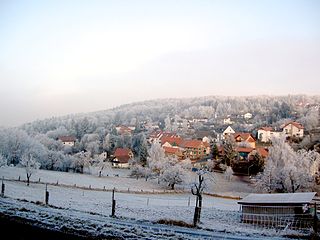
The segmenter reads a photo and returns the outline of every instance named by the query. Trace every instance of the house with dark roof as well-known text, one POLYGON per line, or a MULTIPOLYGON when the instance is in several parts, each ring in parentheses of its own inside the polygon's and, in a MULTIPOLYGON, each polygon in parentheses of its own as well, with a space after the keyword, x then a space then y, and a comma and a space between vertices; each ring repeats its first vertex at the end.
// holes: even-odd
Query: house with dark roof
POLYGON ((76 138, 73 136, 61 136, 57 139, 59 140, 64 144, 62 145, 70 146, 74 146, 76 141, 76 138))

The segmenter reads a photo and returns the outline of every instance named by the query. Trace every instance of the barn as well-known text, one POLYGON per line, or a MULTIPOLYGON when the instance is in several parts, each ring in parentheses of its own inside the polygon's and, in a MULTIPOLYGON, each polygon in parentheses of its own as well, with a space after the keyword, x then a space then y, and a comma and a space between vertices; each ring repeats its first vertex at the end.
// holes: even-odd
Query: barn
POLYGON ((284 227, 289 226, 293 228, 307 228, 312 226, 314 217, 314 209, 313 200, 317 192, 303 192, 301 193, 287 193, 265 194, 250 194, 237 203, 240 204, 241 216, 241 221, 245 223, 258 224, 277 227, 284 227))

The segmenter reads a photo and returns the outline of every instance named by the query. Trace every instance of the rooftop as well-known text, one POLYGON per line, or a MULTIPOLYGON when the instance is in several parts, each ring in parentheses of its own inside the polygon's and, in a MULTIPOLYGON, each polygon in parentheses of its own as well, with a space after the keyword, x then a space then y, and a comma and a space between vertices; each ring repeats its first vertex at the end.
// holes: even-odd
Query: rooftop
POLYGON ((238 204, 248 205, 253 204, 275 204, 273 203, 280 204, 305 204, 310 203, 315 196, 317 192, 302 192, 300 193, 285 193, 265 194, 250 194, 238 202, 238 204))

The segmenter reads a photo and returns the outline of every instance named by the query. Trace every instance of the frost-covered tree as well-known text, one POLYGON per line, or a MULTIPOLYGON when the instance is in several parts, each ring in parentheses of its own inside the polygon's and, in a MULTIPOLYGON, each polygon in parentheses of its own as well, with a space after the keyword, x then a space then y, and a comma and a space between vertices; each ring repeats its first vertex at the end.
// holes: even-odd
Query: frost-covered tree
POLYGON ((215 162, 211 159, 210 158, 207 162, 206 166, 208 171, 213 172, 215 167, 215 162))
POLYGON ((34 139, 40 142, 43 146, 49 150, 54 151, 62 151, 64 150, 64 146, 62 142, 61 141, 57 141, 55 137, 54 139, 49 137, 45 134, 39 134, 35 136, 34 139))
POLYGON ((83 173, 84 168, 87 167, 91 166, 93 163, 92 157, 91 159, 90 157, 90 153, 88 152, 83 152, 83 151, 78 153, 74 155, 73 156, 71 166, 77 172, 83 173))
POLYGON ((47 137, 55 140, 62 136, 66 136, 70 135, 69 131, 63 126, 58 127, 57 129, 48 131, 47 133, 46 131, 46 135, 47 137))
POLYGON ((148 153, 148 146, 146 138, 144 133, 139 133, 132 138, 132 144, 131 148, 133 151, 135 156, 137 156, 140 165, 145 166, 147 161, 148 153))
POLYGON ((165 125, 165 130, 170 132, 171 130, 172 132, 172 127, 171 120, 169 116, 167 116, 164 121, 165 125))
POLYGON ((219 152, 217 144, 213 144, 211 150, 212 155, 213 159, 217 159, 219 155, 219 152))
POLYGON ((304 189, 310 189, 315 179, 315 175, 319 167, 320 158, 318 153, 311 151, 310 152, 304 151, 295 152, 285 140, 284 136, 272 139, 273 146, 269 150, 269 155, 266 162, 265 168, 263 173, 257 175, 256 182, 257 188, 267 192, 295 192, 304 189))
POLYGON ((147 165, 150 170, 151 174, 154 176, 159 177, 165 169, 166 169, 169 162, 168 158, 165 155, 164 149, 163 149, 159 143, 156 142, 152 144, 149 150, 149 156, 147 159, 147 165))
POLYGON ((85 134, 82 138, 80 143, 82 150, 84 150, 91 153, 90 154, 91 158, 96 154, 99 153, 99 149, 100 143, 99 139, 100 139, 98 134, 85 134))
POLYGON ((311 130, 316 128, 319 124, 319 111, 314 109, 312 109, 304 116, 297 120, 299 122, 303 125, 306 130, 311 130))
POLYGON ((18 129, 12 128, 14 129, 6 129, 0 130, 0 151, 7 160, 9 164, 17 165, 22 157, 23 155, 30 154, 40 163, 44 158, 46 151, 45 147, 36 139, 28 135, 25 131, 18 129))
POLYGON ((139 160, 133 160, 130 162, 131 168, 130 166, 131 173, 130 171, 130 176, 134 177, 138 179, 142 177, 146 177, 147 180, 149 174, 146 173, 148 172, 146 172, 148 168, 144 167, 139 164, 139 160))
POLYGON ((186 181, 188 178, 190 171, 191 167, 191 163, 190 159, 187 159, 183 161, 179 162, 175 159, 171 158, 166 158, 170 161, 165 165, 165 167, 163 171, 160 176, 160 181, 167 183, 173 191, 176 184, 180 184, 186 181))
POLYGON ((230 181, 233 174, 233 171, 231 167, 229 166, 228 166, 225 171, 224 175, 227 180, 230 181))
POLYGON ((222 146, 224 151, 223 161, 227 166, 231 166, 233 162, 234 161, 235 161, 238 155, 238 153, 236 150, 236 144, 234 138, 231 136, 225 139, 222 146))
POLYGON ((0 155, 0 167, 8 165, 7 164, 7 160, 1 153, 0 155))
POLYGON ((74 158, 70 155, 65 155, 60 152, 55 152, 52 157, 53 157, 54 164, 53 167, 54 169, 59 171, 63 171, 67 172, 70 168, 72 163, 72 161, 74 158))
POLYGON ((98 173, 99 175, 97 176, 101 177, 103 172, 103 171, 107 171, 111 170, 111 162, 109 161, 105 158, 100 155, 101 156, 99 156, 94 159, 95 165, 96 166, 98 167, 98 173))
POLYGON ((24 155, 23 155, 19 164, 21 167, 25 168, 27 179, 27 184, 29 187, 30 179, 31 175, 37 171, 40 167, 40 163, 36 161, 36 159, 31 155, 33 154, 26 154, 24 155))
POLYGON ((114 146, 114 143, 113 145, 111 134, 108 133, 105 137, 103 141, 103 150, 109 153, 113 150, 114 146))

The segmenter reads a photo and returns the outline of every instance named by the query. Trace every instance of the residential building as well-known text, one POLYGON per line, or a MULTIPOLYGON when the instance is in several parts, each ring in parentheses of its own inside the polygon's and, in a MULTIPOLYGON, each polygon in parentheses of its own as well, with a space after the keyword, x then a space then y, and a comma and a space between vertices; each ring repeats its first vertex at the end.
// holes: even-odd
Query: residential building
POLYGON ((182 160, 184 158, 182 150, 178 147, 174 147, 162 146, 164 150, 166 155, 168 156, 172 156, 176 157, 180 160, 182 160))
POLYGON ((272 137, 278 137, 280 136, 282 132, 278 132, 276 131, 271 127, 260 127, 262 128, 258 129, 258 139, 260 142, 264 142, 265 143, 270 142, 272 137))
POLYGON ((233 124, 234 123, 229 116, 228 118, 224 118, 223 121, 223 123, 224 125, 229 124, 233 124))
POLYGON ((248 133, 234 133, 233 135, 236 142, 238 146, 244 147, 248 147, 255 148, 256 146, 256 141, 252 134, 248 133))
POLYGON ((76 139, 75 137, 71 136, 61 136, 57 139, 59 140, 64 144, 62 145, 70 146, 71 146, 71 147, 75 145, 76 139))
POLYGON ((209 155, 210 153, 210 146, 207 142, 203 142, 200 140, 185 140, 181 145, 184 150, 185 157, 190 158, 190 160, 197 160, 209 155))
POLYGON ((122 135, 127 134, 132 135, 132 134, 135 129, 135 127, 129 126, 130 127, 124 126, 117 126, 116 129, 118 134, 122 135))
POLYGON ((161 143, 162 147, 163 145, 168 147, 172 147, 179 146, 182 144, 183 140, 180 136, 176 135, 172 134, 174 135, 164 134, 161 138, 161 143))
POLYGON ((229 126, 223 131, 223 135, 225 138, 225 136, 234 134, 236 132, 231 128, 233 127, 229 126))
POLYGON ((129 166, 129 160, 133 158, 133 153, 130 149, 126 148, 117 148, 114 154, 114 158, 112 162, 114 167, 124 168, 128 168, 129 166))
POLYGON ((252 114, 248 112, 249 113, 247 113, 243 115, 244 119, 246 119, 247 120, 252 118, 252 114))
POLYGON ((285 124, 283 128, 283 132, 286 136, 291 137, 302 138, 304 134, 304 128, 300 123, 296 122, 290 122, 286 124, 285 124))

